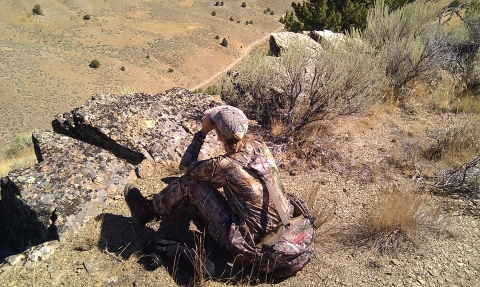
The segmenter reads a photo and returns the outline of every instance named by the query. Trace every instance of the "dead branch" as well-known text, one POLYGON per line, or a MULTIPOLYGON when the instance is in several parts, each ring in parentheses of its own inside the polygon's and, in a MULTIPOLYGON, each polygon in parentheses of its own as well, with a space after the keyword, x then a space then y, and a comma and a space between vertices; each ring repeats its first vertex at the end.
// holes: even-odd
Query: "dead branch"
POLYGON ((463 164, 457 168, 452 170, 444 171, 441 174, 441 179, 435 183, 435 186, 447 190, 470 189, 471 191, 480 189, 478 183, 480 180, 480 154, 471 161, 463 164))

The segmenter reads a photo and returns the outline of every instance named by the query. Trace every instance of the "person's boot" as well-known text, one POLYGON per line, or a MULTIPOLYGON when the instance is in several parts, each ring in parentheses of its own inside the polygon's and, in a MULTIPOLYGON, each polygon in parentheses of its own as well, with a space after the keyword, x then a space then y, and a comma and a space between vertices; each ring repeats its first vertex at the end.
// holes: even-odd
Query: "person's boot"
POLYGON ((125 186, 124 194, 126 202, 131 212, 133 222, 135 225, 144 226, 144 225, 157 217, 157 215, 153 208, 153 204, 151 200, 146 199, 141 193, 139 189, 134 185, 134 184, 130 183, 125 186))

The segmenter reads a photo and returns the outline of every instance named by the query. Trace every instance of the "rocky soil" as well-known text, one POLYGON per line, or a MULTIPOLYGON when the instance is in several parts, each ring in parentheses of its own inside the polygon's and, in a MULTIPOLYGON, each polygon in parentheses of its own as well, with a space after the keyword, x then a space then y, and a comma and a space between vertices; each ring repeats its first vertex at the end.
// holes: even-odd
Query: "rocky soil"
MULTIPOLYGON (((441 207, 441 223, 436 228, 420 226, 416 234, 403 247, 391 252, 381 253, 356 241, 354 235, 358 232, 361 220, 369 210, 377 208, 376 201, 386 190, 395 191, 413 190, 429 192, 433 191, 428 180, 422 181, 407 172, 383 164, 396 150, 399 141, 392 141, 392 137, 399 135, 390 127, 401 125, 401 115, 383 113, 358 117, 344 117, 331 123, 323 134, 324 138, 321 143, 334 149, 337 154, 336 160, 327 161, 315 168, 304 169, 297 163, 282 161, 284 184, 288 190, 305 198, 315 191, 315 200, 310 202, 312 209, 319 214, 323 210, 331 211, 327 223, 319 228, 315 259, 295 276, 282 281, 233 264, 233 258, 219 249, 206 237, 204 247, 209 258, 216 263, 216 276, 201 283, 207 286, 241 285, 302 286, 480 286, 480 228, 478 218, 480 214, 478 193, 452 194, 428 193, 433 203, 441 207)), ((182 286, 192 284, 195 274, 164 259, 164 265, 152 271, 144 255, 151 249, 151 242, 158 238, 172 237, 181 238, 189 247, 195 247, 195 238, 204 230, 195 210, 190 210, 172 219, 150 224, 143 229, 133 228, 128 208, 124 202, 121 187, 108 192, 106 205, 101 216, 91 221, 79 232, 70 234, 58 242, 52 242, 39 251, 38 247, 3 265, 0 272, 0 286, 182 286)), ((178 174, 172 169, 158 171, 154 176, 136 180, 136 184, 149 195, 159 191, 178 174)))

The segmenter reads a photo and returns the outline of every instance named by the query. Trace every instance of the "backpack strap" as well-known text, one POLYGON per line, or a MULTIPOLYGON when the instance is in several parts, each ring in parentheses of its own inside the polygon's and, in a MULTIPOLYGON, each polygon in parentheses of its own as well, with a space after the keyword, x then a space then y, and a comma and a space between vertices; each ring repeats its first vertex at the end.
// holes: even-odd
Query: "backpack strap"
POLYGON ((266 187, 279 215, 284 226, 289 226, 289 218, 282 206, 280 202, 278 193, 274 186, 273 186, 271 181, 266 177, 262 175, 255 169, 249 166, 250 160, 247 159, 244 154, 240 155, 240 153, 233 153, 228 156, 234 160, 241 164, 244 168, 249 170, 256 174, 266 187))

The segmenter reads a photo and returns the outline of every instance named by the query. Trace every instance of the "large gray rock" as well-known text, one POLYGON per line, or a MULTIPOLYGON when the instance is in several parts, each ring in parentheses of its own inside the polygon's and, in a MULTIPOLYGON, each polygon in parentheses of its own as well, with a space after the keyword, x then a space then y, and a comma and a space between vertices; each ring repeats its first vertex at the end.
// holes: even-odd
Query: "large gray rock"
POLYGON ((321 44, 325 41, 327 41, 335 45, 337 45, 345 42, 346 38, 344 34, 340 33, 336 33, 329 30, 323 30, 321 31, 307 31, 303 32, 308 34, 307 35, 317 42, 321 44))
POLYGON ((135 179, 134 166, 122 159, 117 158, 111 153, 98 147, 50 131, 33 134, 37 157, 41 160, 36 166, 22 170, 15 170, 1 180, 0 223, 0 258, 22 251, 30 247, 50 240, 59 239, 67 232, 75 232, 80 228, 91 218, 100 214, 105 206, 108 195, 116 193, 124 187, 126 183, 135 179))
MULTIPOLYGON (((177 165, 180 161, 182 155, 191 140, 193 133, 200 129, 203 112, 208 108, 223 104, 209 95, 203 94, 193 94, 186 89, 174 88, 163 94, 152 95, 141 94, 118 96, 110 94, 101 94, 93 96, 85 105, 70 112, 58 116, 52 123, 54 130, 106 149, 133 164, 148 167, 140 170, 152 170, 151 167, 166 165, 177 165)), ((219 145, 208 137, 200 158, 207 158, 218 151, 219 145)))
POLYGON ((298 33, 288 32, 280 32, 278 33, 271 33, 269 42, 270 46, 270 50, 273 55, 278 56, 280 55, 282 49, 285 49, 295 43, 297 44, 300 43, 304 45, 314 53, 317 51, 322 49, 321 45, 317 42, 307 35, 302 34, 298 33))

